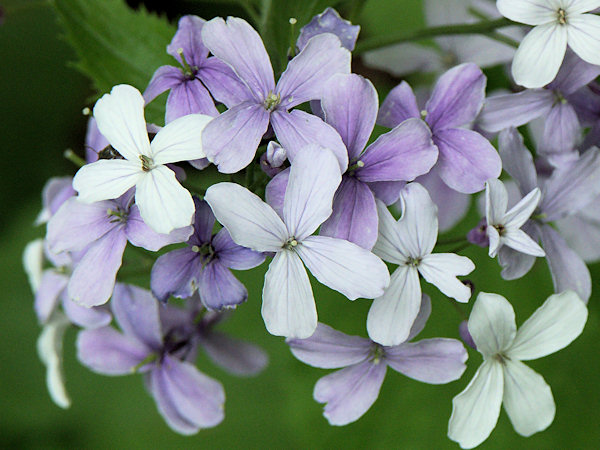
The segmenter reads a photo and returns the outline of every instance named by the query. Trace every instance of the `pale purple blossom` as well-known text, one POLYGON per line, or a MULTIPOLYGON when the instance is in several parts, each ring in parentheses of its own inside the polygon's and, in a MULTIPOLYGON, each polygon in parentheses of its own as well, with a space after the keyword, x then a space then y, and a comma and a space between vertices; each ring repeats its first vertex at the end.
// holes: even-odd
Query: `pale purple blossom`
POLYGON ((330 33, 336 35, 340 40, 343 47, 350 51, 353 51, 360 31, 360 26, 356 25, 352 25, 349 21, 342 19, 339 14, 335 9, 328 7, 320 14, 314 16, 310 22, 301 29, 296 44, 298 51, 301 51, 307 44, 310 38, 323 33, 330 33))

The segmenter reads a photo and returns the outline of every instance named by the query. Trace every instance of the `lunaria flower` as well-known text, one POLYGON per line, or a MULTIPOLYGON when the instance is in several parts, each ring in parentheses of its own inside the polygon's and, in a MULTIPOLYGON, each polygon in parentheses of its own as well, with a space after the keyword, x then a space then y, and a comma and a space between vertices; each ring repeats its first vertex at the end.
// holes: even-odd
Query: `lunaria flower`
POLYGON ((468 322, 468 330, 484 360, 466 389, 454 398, 452 415, 449 422, 448 436, 465 448, 472 448, 483 442, 491 433, 498 419, 502 403, 516 431, 523 436, 529 436, 546 428, 552 423, 555 413, 555 404, 550 388, 541 376, 520 361, 536 359, 553 353, 565 347, 581 334, 587 319, 587 308, 574 291, 566 291, 549 297, 517 331, 514 311, 510 303, 500 295, 480 292, 468 322))
POLYGON ((311 236, 331 213, 333 196, 341 180, 339 164, 333 153, 326 149, 315 146, 309 146, 300 151, 292 163, 281 216, 270 206, 245 188, 233 183, 218 183, 208 189, 205 196, 217 219, 229 232, 233 241, 242 246, 261 252, 275 252, 274 257, 265 276, 262 313, 267 329, 271 334, 292 337, 306 338, 313 333, 317 325, 317 314, 311 286, 303 262, 320 282, 340 292, 352 300, 361 297, 372 298, 381 295, 389 282, 389 275, 385 264, 369 251, 345 240, 323 236, 311 236))
POLYGON ((128 85, 118 85, 98 100, 94 108, 94 115, 99 130, 108 140, 112 147, 122 155, 125 159, 100 160, 82 167, 75 176, 72 187, 79 192, 78 199, 83 202, 90 203, 119 197, 132 187, 136 187, 135 200, 144 221, 158 233, 168 233, 175 229, 191 225, 194 211, 194 204, 190 193, 179 184, 173 171, 166 166, 167 163, 199 159, 205 156, 202 149, 201 136, 202 130, 212 118, 206 115, 194 114, 184 116, 171 122, 159 131, 150 143, 148 136, 144 116, 144 99, 138 90, 128 85))
POLYGON ((600 0, 497 0, 497 6, 501 14, 511 20, 535 27, 523 39, 514 57, 512 68, 512 73, 516 83, 529 88, 539 88, 551 82, 557 74, 563 60, 568 45, 580 58, 591 64, 600 65, 600 17, 589 12, 600 6, 600 0))
POLYGON ((397 222, 382 202, 378 202, 379 224, 379 237, 372 251, 386 261, 400 265, 392 275, 390 284, 381 297, 375 299, 369 311, 367 322, 367 328, 370 338, 383 345, 396 345, 406 340, 419 310, 421 299, 421 290, 419 274, 440 289, 444 294, 461 302, 467 302, 472 294, 470 288, 457 279, 456 275, 467 275, 476 268, 469 258, 450 253, 431 253, 437 240, 438 228, 436 213, 436 208, 425 189, 418 182, 407 185, 401 196, 403 207, 403 216, 397 222))
POLYGON ((324 415, 331 425, 346 425, 359 419, 371 406, 377 398, 388 367, 416 380, 431 384, 442 384, 458 379, 464 371, 467 353, 459 340, 443 338, 426 339, 415 342, 409 342, 423 329, 431 311, 431 305, 428 296, 423 296, 419 313, 405 342, 392 347, 384 347, 368 339, 356 336, 350 336, 319 322, 314 334, 307 339, 287 339, 293 355, 301 361, 314 367, 329 369, 341 369, 322 378, 316 383, 314 390, 314 399, 321 403, 326 403, 324 415))

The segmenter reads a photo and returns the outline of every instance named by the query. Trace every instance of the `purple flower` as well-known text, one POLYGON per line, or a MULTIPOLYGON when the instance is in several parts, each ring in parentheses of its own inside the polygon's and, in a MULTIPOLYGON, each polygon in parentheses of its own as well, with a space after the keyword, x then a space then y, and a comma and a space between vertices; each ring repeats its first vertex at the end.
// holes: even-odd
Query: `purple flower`
POLYGON ((210 205, 217 219, 229 232, 234 242, 260 252, 274 252, 275 256, 268 269, 264 283, 262 313, 267 329, 271 334, 292 337, 309 337, 317 326, 317 314, 310 282, 303 262, 320 282, 340 292, 352 300, 361 297, 372 298, 382 294, 389 281, 389 275, 385 264, 370 252, 348 241, 324 236, 311 236, 330 214, 333 197, 341 178, 338 162, 332 153, 326 149, 313 146, 301 150, 292 163, 281 216, 271 207, 245 188, 233 183, 218 183, 208 188, 205 198, 210 205))
POLYGON ((65 177, 54 177, 47 181, 42 192, 42 209, 36 219, 35 224, 37 225, 45 223, 53 216, 62 204, 70 198, 76 195, 76 191, 72 187, 72 177, 67 176, 65 177))
POLYGON ((242 19, 229 17, 226 22, 221 18, 215 18, 205 24, 202 33, 202 39, 209 50, 232 68, 246 87, 237 104, 213 120, 204 130, 202 138, 204 151, 209 159, 216 164, 221 172, 229 173, 238 172, 252 161, 259 143, 270 124, 291 161, 299 150, 310 143, 316 143, 333 151, 339 159, 341 168, 347 166, 347 156, 340 138, 334 130, 317 117, 299 110, 287 111, 295 106, 308 101, 321 98, 324 84, 335 73, 350 73, 350 53, 340 45, 339 38, 329 33, 321 34, 310 39, 302 51, 292 60, 276 85, 270 61, 260 37, 252 27, 242 19))
POLYGON ((418 118, 423 117, 431 129, 433 141, 439 150, 439 158, 436 167, 437 173, 448 186, 457 191, 465 193, 473 193, 482 190, 487 179, 499 177, 501 170, 501 161, 494 147, 482 136, 474 131, 463 128, 474 120, 482 107, 485 95, 486 78, 477 66, 469 63, 457 66, 443 74, 439 79, 423 111, 419 111, 414 93, 405 81, 392 90, 384 102, 379 112, 378 123, 391 128, 410 118, 418 118))
POLYGON ((464 363, 468 356, 463 346, 458 340, 442 338, 427 339, 416 342, 410 342, 423 328, 431 311, 430 299, 424 295, 419 314, 406 341, 396 346, 388 347, 382 346, 370 340, 356 336, 349 336, 326 325, 319 323, 315 332, 309 339, 287 339, 294 356, 303 362, 314 367, 329 369, 342 369, 320 379, 316 384, 314 390, 314 399, 321 403, 326 403, 324 415, 331 425, 346 425, 359 419, 371 406, 377 398, 388 367, 416 380, 432 384, 443 384, 460 378, 466 367, 464 363))
POLYGON ((336 35, 340 40, 343 47, 350 51, 353 51, 360 31, 360 26, 356 25, 352 25, 349 21, 342 19, 339 14, 334 8, 327 7, 324 12, 313 17, 311 21, 301 29, 296 44, 297 49, 300 51, 306 46, 310 38, 323 33, 330 33, 336 35))
POLYGON ((207 203, 194 197, 195 213, 194 232, 187 242, 187 246, 162 255, 156 260, 151 273, 151 289, 157 299, 164 302, 172 295, 179 298, 188 298, 198 289, 202 304, 209 309, 221 309, 225 307, 233 307, 247 300, 247 290, 233 275, 229 269, 246 270, 257 266, 264 261, 264 255, 234 243, 226 229, 221 229, 216 235, 212 234, 215 218, 207 203))
POLYGON ((91 330, 84 330, 79 333, 77 340, 78 357, 81 362, 95 372, 110 375, 125 375, 138 371, 144 373, 146 382, 161 414, 171 428, 179 433, 187 435, 197 433, 199 429, 216 426, 224 419, 223 405, 225 400, 225 394, 221 383, 203 374, 191 363, 180 357, 182 343, 163 331, 159 314, 158 304, 149 291, 132 286, 117 284, 111 304, 115 318, 122 331, 120 332, 110 326, 91 330))

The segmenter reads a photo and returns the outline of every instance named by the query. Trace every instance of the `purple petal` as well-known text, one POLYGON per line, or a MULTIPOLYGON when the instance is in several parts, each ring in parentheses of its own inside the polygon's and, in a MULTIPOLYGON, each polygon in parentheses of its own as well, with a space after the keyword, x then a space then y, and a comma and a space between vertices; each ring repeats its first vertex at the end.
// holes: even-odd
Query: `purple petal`
POLYGON ((215 223, 215 217, 210 206, 207 202, 196 197, 194 197, 195 211, 193 228, 194 226, 194 232, 189 241, 189 245, 196 245, 201 247, 203 245, 211 242, 212 234, 215 223))
POLYGON ((311 21, 300 30, 300 34, 296 43, 297 48, 301 50, 305 47, 309 39, 316 35, 324 33, 331 33, 337 36, 340 40, 344 48, 353 51, 360 30, 360 26, 351 24, 351 22, 342 19, 335 9, 327 7, 324 12, 313 17, 311 21))
POLYGON ((409 334, 407 341, 412 339, 418 335, 423 329, 425 327, 426 323, 430 316, 431 312, 431 300, 429 296, 425 294, 422 294, 421 303, 419 311, 414 321, 409 334))
POLYGON ((98 153, 110 144, 106 138, 101 134, 97 126, 96 121, 92 115, 88 120, 85 141, 86 162, 90 163, 98 160, 98 153))
MULTIPOLYGON (((598 91, 591 89, 591 85, 582 88, 566 97, 567 102, 573 106, 580 120, 584 126, 593 126, 600 118, 600 96, 598 91)), ((582 147, 584 150, 590 147, 582 147)))
POLYGON ((368 182, 385 181, 411 181, 418 176, 427 173, 434 165, 438 157, 438 151, 432 140, 429 128, 420 119, 408 119, 387 133, 380 136, 374 143, 370 145, 360 157, 360 161, 365 165, 356 169, 357 177, 362 181, 368 182))
POLYGON ((125 228, 125 233, 129 241, 135 246, 144 248, 151 251, 157 251, 167 245, 186 241, 192 232, 192 227, 187 227, 176 229, 168 234, 163 234, 157 233, 144 222, 140 215, 137 205, 133 205, 130 209, 125 228))
POLYGON ((122 230, 116 230, 108 233, 88 247, 87 251, 75 267, 68 285, 68 294, 71 299, 87 307, 100 305, 107 302, 113 291, 117 272, 122 263, 122 257, 127 241, 125 234, 122 230))
POLYGON ((250 376, 255 375, 262 371, 268 363, 268 355, 260 348, 254 345, 241 340, 230 337, 222 333, 212 331, 209 335, 202 339, 201 343, 204 350, 213 362, 232 374, 240 376, 250 376))
POLYGON ((512 280, 520 278, 529 272, 535 263, 536 257, 513 249, 507 246, 502 246, 498 253, 498 261, 503 269, 501 273, 502 278, 506 280, 512 280))
POLYGON ((468 329, 468 322, 467 320, 463 320, 459 325, 459 334, 464 343, 468 345, 470 347, 476 350, 477 348, 475 343, 468 329))
POLYGON ((414 343, 406 343, 398 346, 385 348, 385 358, 388 365, 395 370, 413 379, 432 384, 443 384, 460 378, 466 367, 465 362, 468 356, 463 344, 459 341, 454 339, 438 338, 424 340, 414 343))
POLYGON ((512 127, 501 132, 499 136, 499 151, 502 159, 503 167, 510 176, 515 179, 519 187, 521 194, 524 195, 536 188, 538 184, 536 170, 531 153, 527 149, 524 145, 523 138, 516 129, 512 127))
POLYGON ((167 52, 182 64, 183 62, 178 50, 181 49, 187 62, 193 69, 194 66, 201 67, 208 54, 208 50, 203 43, 201 34, 202 28, 206 21, 197 16, 187 15, 180 18, 178 24, 178 29, 169 45, 167 47, 167 52))
POLYGON ((290 168, 288 168, 273 177, 271 181, 267 185, 265 191, 265 200, 277 213, 283 219, 283 206, 288 183, 289 182, 290 168))
POLYGON ((277 85, 276 89, 281 98, 280 108, 289 109, 304 102, 321 99, 324 92, 324 85, 330 77, 338 73, 350 74, 351 53, 341 46, 340 39, 329 33, 318 35, 309 40, 306 46, 296 57, 289 62, 277 85))
POLYGON ((336 330, 325 324, 319 323, 313 335, 305 339, 287 339, 286 341, 295 357, 306 364, 316 367, 327 369, 340 368, 366 361, 374 347, 370 340, 357 336, 351 336, 336 330))
POLYGON ((62 306, 65 313, 71 322, 79 327, 92 329, 107 326, 112 322, 112 316, 108 308, 102 307, 97 307, 89 308, 82 306, 67 298, 63 298, 62 306))
POLYGON ((550 111, 546 116, 544 132, 541 146, 540 147, 540 153, 549 154, 557 153, 562 154, 574 151, 582 133, 581 127, 576 113, 574 109, 570 104, 559 102, 550 111))
POLYGON ((165 356, 160 366, 151 373, 151 389, 161 415, 174 430, 184 434, 191 434, 196 432, 201 428, 213 427, 220 423, 224 417, 223 405, 225 400, 225 394, 221 383, 199 372, 196 367, 189 363, 181 361, 165 356))
POLYGON ((226 23, 221 17, 216 17, 204 25, 202 32, 202 40, 211 53, 229 65, 246 85, 251 93, 261 103, 265 98, 275 87, 273 71, 269 57, 258 33, 243 19, 228 16, 226 23))
POLYGON ((72 187, 72 177, 68 176, 64 177, 54 177, 48 180, 45 185, 42 192, 42 200, 43 208, 36 220, 35 224, 38 225, 47 222, 68 199, 76 195, 76 191, 72 187))
POLYGON ((200 275, 199 286, 199 294, 203 305, 210 310, 220 310, 224 308, 234 307, 246 301, 248 296, 248 292, 242 283, 237 280, 230 270, 218 261, 212 261, 205 266, 200 275))
POLYGON ((409 84, 404 81, 390 91, 390 92, 381 106, 377 120, 378 124, 389 128, 393 128, 410 118, 421 118, 415 95, 409 84))
POLYGON ((271 122, 276 135, 283 148, 285 148, 289 160, 293 161, 296 156, 305 147, 312 144, 326 148, 332 151, 338 160, 341 171, 345 171, 348 164, 348 152, 339 134, 333 127, 326 123, 318 117, 299 110, 293 110, 289 112, 278 110, 271 115, 271 122))
POLYGON ((542 245, 546 253, 546 257, 552 276, 555 292, 562 292, 566 290, 574 290, 586 304, 591 294, 591 278, 589 270, 584 262, 572 249, 568 247, 565 239, 549 225, 545 225, 540 228, 542 245))
POLYGON ((212 240, 212 244, 218 259, 219 263, 226 267, 237 270, 247 270, 255 267, 259 265, 264 261, 265 257, 263 253, 254 251, 248 248, 240 246, 233 241, 227 229, 222 228, 212 240))
POLYGON ((327 403, 324 409, 324 415, 332 425, 346 425, 359 419, 371 406, 377 398, 386 373, 386 364, 382 362, 376 364, 366 361, 359 364, 351 366, 333 373, 322 378, 316 383, 314 391, 314 399, 321 403, 327 403))
POLYGON ((146 358, 150 354, 150 350, 141 343, 122 334, 113 328, 109 327, 94 329, 88 329, 80 331, 77 338, 77 356, 80 362, 95 372, 108 375, 121 375, 130 374, 134 368, 146 358))
POLYGON ((154 73, 152 78, 143 94, 144 99, 146 104, 148 104, 161 94, 166 91, 180 85, 185 83, 186 79, 181 69, 173 66, 160 66, 154 73))
POLYGON ((378 104, 377 92, 371 82, 358 75, 352 74, 337 74, 330 78, 325 87, 323 96, 321 100, 321 105, 325 114, 325 119, 327 123, 333 126, 340 135, 346 147, 351 160, 357 158, 363 150, 373 130, 377 116, 378 104))
POLYGON ((377 239, 377 230, 378 222, 377 211, 373 194, 367 185, 353 177, 344 176, 333 200, 333 212, 322 225, 320 231, 321 235, 344 239, 354 243, 368 250, 372 248, 377 239))
POLYGON ((207 124, 202 133, 203 148, 208 159, 218 166, 219 171, 226 173, 235 173, 248 165, 252 160, 262 137, 267 130, 269 122, 269 114, 261 105, 254 102, 244 102, 230 109, 207 124))
POLYGON ((566 53, 561 67, 554 81, 547 86, 548 89, 552 90, 559 89, 563 95, 569 95, 596 79, 600 73, 600 66, 594 65, 584 61, 572 51, 569 48, 566 53))
POLYGON ((426 106, 427 115, 426 120, 432 129, 436 131, 463 126, 473 121, 481 109, 485 96, 486 79, 480 68, 470 62, 452 68, 440 77, 426 106))
POLYGON ((203 64, 197 73, 197 76, 209 90, 215 100, 224 104, 229 108, 237 105, 245 101, 254 99, 247 87, 239 78, 230 66, 216 57, 209 57, 203 64))
POLYGON ((543 117, 550 111, 556 99, 554 93, 545 89, 528 89, 516 94, 507 94, 495 96, 487 99, 483 109, 478 119, 478 123, 481 128, 491 132, 497 132, 509 127, 517 127, 526 124, 539 117, 543 117))
POLYGON ((377 199, 383 201, 386 205, 390 205, 398 201, 401 191, 405 187, 406 183, 402 181, 382 181, 378 182, 371 182, 367 184, 377 199))
POLYGON ((439 174, 446 184, 453 189, 463 193, 474 193, 483 189, 485 181, 491 178, 498 178, 502 169, 501 161, 494 147, 482 136, 474 131, 463 129, 448 129, 437 132, 434 136, 434 141, 439 149, 439 174))
POLYGON ((39 285, 35 293, 35 297, 34 308, 40 324, 46 323, 56 308, 60 294, 63 292, 66 287, 69 280, 68 276, 51 269, 49 269, 44 271, 39 285))
POLYGON ((194 293, 198 286, 202 263, 202 257, 197 253, 187 247, 172 251, 160 256, 156 261, 152 269, 150 286, 155 297, 162 302, 166 302, 170 296, 181 298, 188 298, 194 293))
POLYGON ((125 334, 133 339, 135 339, 149 348, 156 350, 162 348, 162 335, 159 316, 158 304, 156 300, 152 295, 150 291, 131 285, 117 283, 111 304, 111 307, 117 322, 125 334))
POLYGON ((203 85, 198 79, 191 79, 183 82, 173 87, 167 99, 165 122, 168 123, 180 117, 190 114, 205 114, 214 117, 219 114, 209 93, 203 85))

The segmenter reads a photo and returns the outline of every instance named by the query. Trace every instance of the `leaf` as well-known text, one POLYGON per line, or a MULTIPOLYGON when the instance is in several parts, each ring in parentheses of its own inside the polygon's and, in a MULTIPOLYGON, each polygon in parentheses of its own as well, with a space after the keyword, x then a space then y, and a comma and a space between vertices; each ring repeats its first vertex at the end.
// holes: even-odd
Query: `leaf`
MULTIPOLYGON (((74 67, 90 78, 96 93, 96 98, 109 91, 115 85, 124 83, 132 85, 143 92, 156 69, 162 65, 171 65, 175 63, 174 59, 166 53, 166 47, 171 40, 176 30, 166 19, 152 14, 141 8, 137 10, 130 9, 123 0, 52 0, 67 41, 74 49, 78 57, 74 67)), ((146 117, 148 122, 162 123, 164 119, 164 102, 154 101, 146 109, 146 117)))

